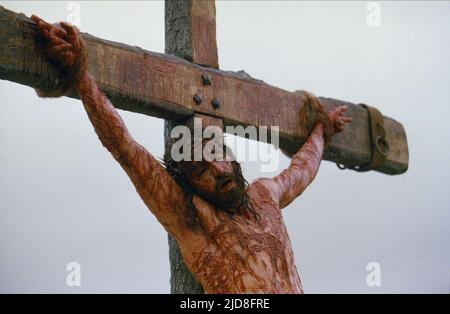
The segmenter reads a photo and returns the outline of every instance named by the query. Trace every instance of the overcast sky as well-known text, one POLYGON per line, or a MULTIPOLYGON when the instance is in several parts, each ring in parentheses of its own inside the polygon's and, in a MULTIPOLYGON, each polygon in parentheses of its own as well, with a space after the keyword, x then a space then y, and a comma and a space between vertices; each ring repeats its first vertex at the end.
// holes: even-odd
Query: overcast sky
MULTIPOLYGON (((338 293, 450 292, 450 105, 450 2, 380 2, 381 26, 370 26, 367 22, 367 1, 338 2, 221 2, 217 3, 217 35, 220 67, 226 70, 244 70, 255 77, 288 90, 305 89, 322 96, 370 104, 404 124, 408 137, 410 153, 410 168, 406 174, 399 176, 341 171, 332 163, 323 162, 317 178, 304 194, 283 212, 294 250, 298 269, 307 293, 338 293), (366 265, 377 261, 381 267, 381 287, 368 287, 366 265)), ((0 80, 0 292, 60 292, 64 293, 121 292, 165 293, 170 292, 167 235, 139 198, 126 175, 99 142, 79 101, 66 98, 51 100, 40 100, 31 88, 0 80), (76 261, 81 267, 81 287, 69 287, 66 283, 66 264, 76 261)), ((156 52, 164 51, 164 3, 158 2, 81 1, 81 30, 103 38, 138 46, 156 52)), ((135 138, 157 157, 163 155, 163 120, 121 111, 121 115, 135 138)), ((51 22, 70 19, 67 1, 0 1, 7 8, 30 15, 35 13, 51 22)), ((261 176, 257 163, 244 162, 244 175, 251 180, 261 176)), ((282 156, 278 172, 287 167, 289 160, 282 156)))

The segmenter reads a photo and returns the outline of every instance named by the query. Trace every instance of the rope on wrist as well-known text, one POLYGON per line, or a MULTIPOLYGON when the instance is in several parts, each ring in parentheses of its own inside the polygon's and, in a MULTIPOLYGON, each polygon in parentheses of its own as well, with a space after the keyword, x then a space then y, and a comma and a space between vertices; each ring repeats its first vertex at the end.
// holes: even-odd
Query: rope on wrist
POLYGON ((327 112, 322 104, 318 98, 314 94, 307 91, 298 91, 303 94, 306 99, 300 112, 300 116, 301 126, 306 129, 310 121, 315 118, 317 122, 322 124, 323 128, 323 134, 325 146, 327 146, 331 141, 333 133, 333 127, 327 112))
POLYGON ((88 66, 88 55, 86 46, 83 40, 80 35, 80 55, 74 65, 70 67, 66 68, 61 68, 62 76, 57 86, 51 90, 46 90, 36 89, 36 93, 37 93, 39 97, 48 98, 52 98, 66 96, 72 93, 74 87, 76 87, 82 78, 88 66))

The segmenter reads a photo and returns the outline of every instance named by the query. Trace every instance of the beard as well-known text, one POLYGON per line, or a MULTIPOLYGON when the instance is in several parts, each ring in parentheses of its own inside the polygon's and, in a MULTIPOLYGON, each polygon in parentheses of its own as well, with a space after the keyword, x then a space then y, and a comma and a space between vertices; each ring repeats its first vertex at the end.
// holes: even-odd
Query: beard
POLYGON ((217 208, 230 212, 236 212, 239 207, 244 203, 247 187, 246 181, 241 172, 240 166, 237 162, 233 162, 233 166, 234 170, 232 174, 225 175, 217 177, 216 178, 214 193, 204 193, 201 191, 196 191, 199 196, 213 205, 217 208))

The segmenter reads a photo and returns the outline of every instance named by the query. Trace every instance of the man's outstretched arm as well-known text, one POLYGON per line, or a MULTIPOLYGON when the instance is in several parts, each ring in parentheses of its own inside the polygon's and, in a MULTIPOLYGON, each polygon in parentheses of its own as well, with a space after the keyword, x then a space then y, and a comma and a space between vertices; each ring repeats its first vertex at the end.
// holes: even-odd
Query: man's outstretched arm
MULTIPOLYGON (((285 207, 303 193, 303 192, 315 178, 318 171, 323 154, 325 145, 323 125, 320 121, 316 125, 306 141, 296 154, 293 155, 289 167, 281 172, 278 176, 263 181, 272 192, 278 201, 281 209, 285 207)), ((348 107, 345 106, 339 107, 328 113, 329 120, 332 126, 332 135, 341 132, 345 127, 345 125, 351 122, 351 118, 343 116, 348 107)))
MULTIPOLYGON (((182 237, 183 231, 187 230, 182 218, 186 208, 186 199, 183 191, 170 176, 159 162, 143 147, 136 142, 132 137, 120 116, 109 100, 99 88, 86 67, 82 66, 85 49, 77 28, 65 23, 50 25, 34 15, 33 20, 38 24, 40 33, 47 42, 47 47, 46 51, 50 61, 59 66, 64 72, 69 74, 72 86, 65 86, 57 93, 50 93, 49 96, 59 96, 66 92, 68 87, 75 88, 81 99, 91 122, 101 142, 119 163, 126 172, 135 186, 139 194, 149 208, 168 231, 178 238, 182 237)), ((38 92, 41 96, 43 92, 38 92)))
POLYGON ((186 226, 180 225, 182 215, 186 207, 186 199, 182 190, 169 175, 161 164, 142 146, 134 140, 117 111, 109 100, 99 88, 90 74, 86 72, 77 86, 77 90, 92 124, 101 142, 105 147, 119 163, 128 175, 142 199, 168 231, 175 235, 186 226))

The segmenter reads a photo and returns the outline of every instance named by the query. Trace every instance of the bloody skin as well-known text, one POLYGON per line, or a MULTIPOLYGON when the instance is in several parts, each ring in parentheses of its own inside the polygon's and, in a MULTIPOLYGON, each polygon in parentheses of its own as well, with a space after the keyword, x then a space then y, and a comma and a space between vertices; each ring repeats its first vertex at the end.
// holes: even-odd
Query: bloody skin
MULTIPOLYGON (((74 84, 94 128, 101 142, 118 162, 130 178, 141 198, 165 229, 176 238, 187 266, 200 282, 207 293, 303 293, 302 285, 298 274, 290 241, 283 219, 281 210, 302 194, 317 174, 324 150, 323 124, 317 123, 304 145, 292 158, 289 167, 273 178, 260 178, 243 190, 243 179, 237 173, 232 161, 193 162, 182 165, 185 180, 196 192, 192 200, 195 206, 197 218, 202 226, 200 230, 191 226, 186 220, 191 209, 188 205, 186 192, 151 154, 133 139, 115 108, 100 89, 88 71, 84 70, 74 84), (247 195, 257 215, 251 215, 248 209, 241 206, 243 193, 247 195)), ((81 38, 77 28, 66 23, 50 24, 33 15, 41 34, 48 44, 46 50, 48 58, 63 69, 71 71, 82 52, 81 38)), ((345 116, 346 107, 339 107, 328 113, 334 134, 342 131, 351 119, 345 116)))
POLYGON ((196 193, 219 209, 225 210, 230 213, 234 213, 242 206, 246 205, 243 201, 247 186, 244 178, 241 173, 239 164, 235 161, 209 161, 203 160, 201 161, 182 161, 177 164, 177 169, 180 173, 180 179, 185 181, 196 193))

